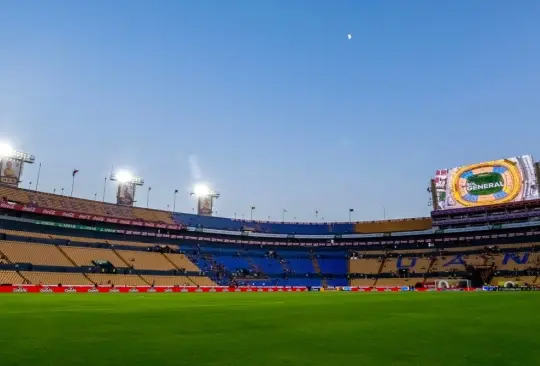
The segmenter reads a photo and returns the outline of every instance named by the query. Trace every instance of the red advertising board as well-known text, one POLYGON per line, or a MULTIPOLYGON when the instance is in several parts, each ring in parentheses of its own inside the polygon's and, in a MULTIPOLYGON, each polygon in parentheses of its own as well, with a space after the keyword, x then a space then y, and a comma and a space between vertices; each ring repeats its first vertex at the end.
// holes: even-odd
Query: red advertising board
MULTIPOLYGON (((196 287, 157 286, 155 287, 147 286, 125 287, 95 286, 49 286, 27 285, 11 285, 7 286, 0 286, 0 293, 219 293, 274 292, 306 292, 309 288, 300 286, 292 287, 281 287, 277 286, 271 287, 196 287)), ((409 291, 399 287, 377 287, 373 288, 365 287, 347 287, 345 291, 358 292, 396 292, 409 291)), ((413 290, 417 292, 434 291, 459 291, 457 290, 433 289, 422 288, 413 290)), ((477 289, 470 288, 458 290, 461 291, 477 291, 477 289)), ((341 291, 345 288, 335 288, 335 290, 341 291)))
POLYGON ((204 293, 243 292, 303 292, 307 291, 307 287, 214 287, 176 287, 158 286, 154 287, 148 286, 124 287, 96 286, 48 286, 26 285, 13 285, 11 286, 0 286, 0 293, 194 293, 199 292, 204 293))
POLYGON ((133 220, 121 218, 110 217, 91 215, 80 213, 58 210, 43 208, 29 206, 2 202, 0 204, 0 208, 46 215, 82 220, 86 220, 114 224, 163 229, 180 230, 186 228, 182 225, 174 224, 168 224, 157 222, 138 220, 133 220))

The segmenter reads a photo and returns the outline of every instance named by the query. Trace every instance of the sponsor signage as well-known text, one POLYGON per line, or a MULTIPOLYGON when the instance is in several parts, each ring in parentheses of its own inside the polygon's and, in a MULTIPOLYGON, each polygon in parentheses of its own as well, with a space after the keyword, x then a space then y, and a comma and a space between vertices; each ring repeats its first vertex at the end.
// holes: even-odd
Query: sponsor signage
POLYGON ((496 291, 506 291, 510 292, 529 291, 540 291, 540 288, 534 287, 516 287, 512 288, 508 287, 498 287, 500 288, 495 288, 496 291))
MULTIPOLYGON (((203 287, 187 286, 181 287, 159 286, 154 287, 148 286, 127 287, 93 286, 48 286, 24 285, 18 286, 0 286, 0 293, 196 293, 213 293, 230 292, 230 289, 226 287, 203 287)), ((239 287, 234 289, 234 292, 275 292, 279 291, 298 292, 302 292, 307 291, 307 287, 296 287, 292 288, 274 287, 261 287, 256 289, 249 287, 239 287)))
MULTIPOLYGON (((36 207, 31 207, 24 205, 2 202, 0 204, 0 208, 46 215, 99 222, 151 228, 158 228, 174 230, 180 230, 185 229, 185 226, 176 224, 165 224, 153 222, 132 220, 84 214, 59 210, 48 209, 36 207)), ((88 226, 68 224, 62 224, 62 227, 79 229, 80 228, 87 230, 117 232, 113 229, 97 228, 88 226)), ((47 225, 58 226, 57 223, 52 223, 44 221, 40 224, 47 225)))
MULTIPOLYGON (((157 286, 153 287, 149 286, 124 287, 120 286, 113 287, 107 286, 91 286, 87 285, 79 286, 49 286, 27 285, 16 285, 14 286, 0 286, 0 293, 162 293, 166 292, 171 293, 207 293, 236 292, 240 293, 253 292, 303 292, 308 291, 307 287, 298 286, 290 287, 268 286, 270 287, 251 287, 245 286, 233 288, 223 287, 207 287, 185 286, 172 287, 170 286, 157 286)), ((400 292, 406 290, 401 287, 377 287, 373 288, 365 287, 356 287, 348 286, 346 287, 332 287, 336 291, 365 292, 400 292)), ((498 288, 497 291, 540 291, 540 288, 498 288)), ((424 288, 417 288, 416 292, 430 291, 430 289, 424 288)), ((475 291, 478 289, 472 288, 466 288, 459 291, 475 291)), ((311 291, 320 291, 321 287, 312 287, 311 291)), ((431 289, 435 291, 443 291, 440 289, 431 289)))

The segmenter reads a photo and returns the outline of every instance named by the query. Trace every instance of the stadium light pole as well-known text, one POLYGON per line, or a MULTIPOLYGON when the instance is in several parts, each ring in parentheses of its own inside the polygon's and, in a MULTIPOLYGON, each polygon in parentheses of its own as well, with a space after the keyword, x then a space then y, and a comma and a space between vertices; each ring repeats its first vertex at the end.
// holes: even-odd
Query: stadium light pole
POLYGON ((355 209, 351 208, 349 210, 349 223, 352 223, 352 219, 351 215, 352 217, 352 212, 354 212, 354 210, 355 209))
POLYGON ((251 207, 251 212, 250 219, 252 222, 253 218, 253 211, 257 208, 254 206, 251 207))
POLYGON ((178 189, 175 189, 174 192, 173 204, 173 208, 172 212, 174 213, 175 210, 176 198, 178 191, 178 189))
POLYGON ((384 205, 382 206, 383 210, 383 217, 386 221, 386 209, 384 205))
POLYGON ((63 197, 64 193, 64 188, 61 188, 61 194, 63 197))
POLYGON ((30 180, 29 185, 29 189, 31 189, 32 182, 30 180))
POLYGON ((40 175, 42 163, 40 162, 38 169, 37 178, 36 182, 35 191, 39 190, 38 189, 40 177, 40 175))
POLYGON ((287 213, 287 211, 284 207, 282 210, 282 222, 285 222, 285 213, 287 213))
POLYGON ((74 169, 72 173, 72 180, 71 193, 71 197, 73 197, 74 187, 75 182, 75 178, 77 174, 79 171, 78 169, 74 169))
POLYGON ((104 181, 103 194, 102 201, 105 202, 106 190, 107 176, 105 176, 104 181))
POLYGON ((53 194, 56 194, 56 188, 53 189, 53 194))
POLYGON ((97 193, 95 193, 95 196, 94 201, 97 201, 97 193))
POLYGON ((150 185, 148 188, 147 197, 147 208, 149 208, 149 201, 151 189, 152 189, 150 185))
POLYGON ((235 211, 234 216, 235 221, 237 217, 237 213, 235 211))

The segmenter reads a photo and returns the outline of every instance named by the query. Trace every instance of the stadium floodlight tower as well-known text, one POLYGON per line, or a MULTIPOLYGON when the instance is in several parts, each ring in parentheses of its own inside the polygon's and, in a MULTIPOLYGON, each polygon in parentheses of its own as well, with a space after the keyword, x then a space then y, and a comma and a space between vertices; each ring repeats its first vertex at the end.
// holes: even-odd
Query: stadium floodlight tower
POLYGON ((127 171, 118 171, 111 174, 110 181, 118 181, 117 200, 117 204, 122 205, 133 206, 135 200, 135 196, 136 186, 144 186, 144 179, 140 177, 135 176, 127 171))
POLYGON ((20 182, 20 179, 22 175, 24 163, 34 164, 35 160, 35 157, 28 153, 19 151, 15 149, 9 143, 0 143, 0 183, 3 184, 17 187, 20 182))
POLYGON ((197 202, 198 210, 196 214, 206 216, 212 216, 213 212, 213 205, 214 199, 220 198, 220 193, 213 190, 206 184, 199 183, 194 186, 190 196, 194 196, 197 198, 197 202))

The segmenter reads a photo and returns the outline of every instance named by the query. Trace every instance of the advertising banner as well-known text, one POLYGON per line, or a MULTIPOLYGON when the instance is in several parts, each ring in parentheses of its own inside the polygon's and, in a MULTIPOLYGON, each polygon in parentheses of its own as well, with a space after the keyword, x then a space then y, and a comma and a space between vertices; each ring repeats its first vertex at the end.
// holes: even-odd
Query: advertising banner
MULTIPOLYGON (((176 224, 167 224, 155 222, 134 220, 110 217, 91 215, 60 210, 49 209, 31 206, 17 204, 13 204, 4 202, 0 202, 0 208, 47 215, 75 219, 86 220, 105 223, 124 225, 153 228, 176 230, 181 230, 185 228, 185 226, 176 224)), ((66 228, 77 228, 77 225, 68 224, 64 224, 66 228)), ((105 232, 107 229, 103 229, 105 232)))
MULTIPOLYGON (((254 292, 304 292, 308 291, 308 287, 302 286, 269 286, 215 287, 175 286, 123 286, 117 287, 81 285, 83 286, 51 286, 29 285, 8 285, 4 286, 0 286, 0 293, 224 293, 233 292, 237 293, 254 292)), ((350 286, 335 288, 338 290, 354 292, 402 292, 411 290, 400 287, 351 287, 350 286)), ((496 289, 500 291, 539 291, 540 288, 508 288, 506 289, 496 289)), ((450 291, 450 290, 439 289, 417 288, 413 292, 450 291)), ((458 290, 461 292, 482 291, 482 288, 466 288, 458 290)), ((321 291, 322 287, 315 287, 321 291)))
POLYGON ((306 287, 297 286, 291 287, 237 287, 233 288, 229 287, 195 287, 191 286, 187 287, 171 286, 158 286, 154 287, 148 286, 138 286, 134 287, 124 286, 119 287, 101 286, 50 286, 28 285, 11 285, 9 286, 0 286, 0 293, 190 293, 197 292, 208 293, 213 292, 217 293, 230 292, 303 292, 307 291, 306 287))

